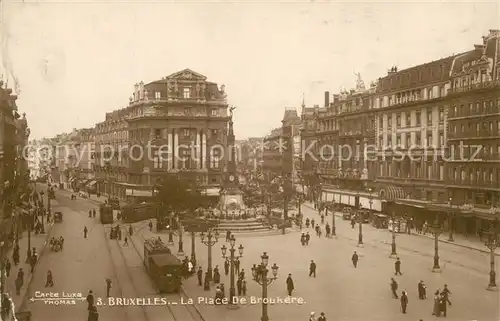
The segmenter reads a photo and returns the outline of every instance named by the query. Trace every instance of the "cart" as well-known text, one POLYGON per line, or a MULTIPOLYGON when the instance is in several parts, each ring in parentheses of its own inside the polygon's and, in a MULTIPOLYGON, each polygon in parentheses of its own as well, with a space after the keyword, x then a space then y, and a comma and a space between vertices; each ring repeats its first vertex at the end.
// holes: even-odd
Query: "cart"
POLYGON ((63 219, 63 217, 62 212, 58 212, 60 211, 54 213, 54 222, 57 223, 61 223, 63 219))

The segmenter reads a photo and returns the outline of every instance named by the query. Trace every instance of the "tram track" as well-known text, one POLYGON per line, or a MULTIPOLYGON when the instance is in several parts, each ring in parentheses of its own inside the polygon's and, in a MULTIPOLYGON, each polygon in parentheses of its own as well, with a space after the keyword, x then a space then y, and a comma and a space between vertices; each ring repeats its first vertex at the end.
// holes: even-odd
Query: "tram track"
MULTIPOLYGON (((117 287, 119 290, 119 298, 134 298, 140 296, 136 286, 133 281, 133 278, 129 270, 125 256, 122 251, 121 247, 117 240, 110 240, 109 237, 110 228, 105 226, 104 227, 104 234, 106 241, 106 246, 112 262, 113 268, 117 282, 117 287), (116 252, 117 250, 119 253, 117 256, 116 252)), ((125 309, 125 314, 128 321, 151 321, 144 306, 130 305, 126 305, 128 306, 120 307, 125 309)))
MULTIPOLYGON (((159 294, 160 296, 165 298, 171 302, 177 302, 177 304, 172 304, 166 305, 170 313, 175 321, 206 321, 198 309, 194 304, 187 304, 189 297, 185 291, 181 288, 179 293, 174 293, 169 295, 165 294, 159 294)), ((130 241, 137 255, 143 260, 140 250, 135 243, 136 242, 130 241)), ((136 229, 137 237, 142 239, 142 241, 146 241, 144 235, 137 233, 142 230, 145 226, 136 229)), ((156 287, 153 280, 148 276, 149 280, 155 289, 156 287)))

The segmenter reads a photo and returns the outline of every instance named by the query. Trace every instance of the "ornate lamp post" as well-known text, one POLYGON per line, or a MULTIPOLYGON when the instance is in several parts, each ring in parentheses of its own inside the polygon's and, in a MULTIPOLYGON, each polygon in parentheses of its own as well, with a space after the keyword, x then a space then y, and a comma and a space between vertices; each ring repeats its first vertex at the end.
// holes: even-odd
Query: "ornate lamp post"
POLYGON ((261 257, 261 263, 258 265, 254 264, 252 268, 252 272, 253 280, 262 286, 262 312, 261 321, 268 321, 269 319, 268 315, 267 298, 267 288, 273 281, 277 279, 277 276, 279 267, 278 267, 275 262, 271 268, 272 272, 272 276, 268 277, 269 270, 267 268, 269 257, 265 251, 261 257))
POLYGON ((212 229, 209 229, 207 234, 206 234, 202 232, 200 235, 201 243, 207 246, 208 248, 208 264, 207 271, 209 280, 212 280, 212 246, 216 244, 218 241, 219 236, 219 232, 217 230, 213 231, 212 229))
POLYGON ((487 231, 487 238, 485 242, 486 247, 490 250, 490 272, 489 283, 487 289, 491 291, 497 290, 496 280, 495 265, 495 252, 496 248, 500 246, 500 240, 498 232, 498 219, 496 219, 494 223, 491 224, 489 233, 487 231))
POLYGON ((28 245, 27 254, 26 258, 25 263, 30 263, 31 261, 32 256, 31 247, 31 231, 33 227, 34 217, 34 210, 33 208, 29 210, 28 238, 28 245))
POLYGON ((450 209, 449 208, 448 218, 448 222, 449 236, 448 241, 454 242, 453 231, 453 222, 454 222, 453 218, 454 214, 452 211, 452 197, 449 197, 448 201, 450 209))
MULTIPOLYGON (((363 237, 362 230, 363 218, 359 209, 358 207, 358 221, 359 225, 358 242, 358 247, 362 247, 363 245, 363 237)), ((357 196, 359 199, 359 194, 357 196)))
POLYGON ((438 219, 438 217, 436 213, 436 217, 432 227, 432 232, 434 236, 434 258, 432 272, 439 273, 441 272, 441 270, 439 262, 439 237, 442 232, 442 229, 438 219))
POLYGON ((233 299, 235 295, 235 263, 237 259, 243 257, 243 252, 244 248, 241 244, 238 248, 238 255, 235 255, 236 250, 235 248, 236 238, 232 235, 229 242, 230 246, 229 250, 230 254, 229 258, 226 254, 228 250, 224 244, 221 248, 223 258, 229 261, 230 265, 230 280, 229 301, 229 305, 234 306, 233 299))
POLYGON ((395 212, 392 212, 392 218, 391 216, 392 224, 392 234, 391 251, 390 258, 396 258, 398 257, 396 247, 396 227, 395 216, 395 212))

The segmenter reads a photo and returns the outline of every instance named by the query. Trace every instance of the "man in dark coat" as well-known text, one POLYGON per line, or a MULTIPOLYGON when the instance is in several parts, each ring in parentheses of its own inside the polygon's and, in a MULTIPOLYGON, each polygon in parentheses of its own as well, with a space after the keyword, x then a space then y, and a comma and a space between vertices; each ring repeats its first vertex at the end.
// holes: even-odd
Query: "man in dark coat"
POLYGON ((86 226, 85 226, 83 231, 84 235, 84 238, 87 238, 88 230, 86 226))
POLYGON ((293 280, 291 276, 291 274, 289 274, 286 280, 287 289, 289 297, 290 296, 291 296, 294 289, 294 284, 293 280))
POLYGON ((357 253, 356 252, 355 250, 354 252, 351 259, 354 267, 355 267, 356 269, 357 265, 359 258, 357 253))
POLYGON ((395 275, 402 275, 401 270, 401 262, 399 257, 397 257, 397 259, 395 263, 394 262, 395 270, 395 275))
POLYGON ((316 277, 316 264, 312 259, 310 264, 309 271, 309 277, 314 276, 312 277, 316 277))
POLYGON ((88 310, 90 311, 94 305, 94 298, 92 290, 89 290, 88 294, 86 298, 86 300, 88 304, 88 310))
POLYGON ((91 306, 93 307, 89 308, 88 321, 98 321, 99 317, 99 313, 97 311, 97 307, 95 306, 91 306))
POLYGON ((203 271, 201 267, 200 266, 197 272, 198 284, 200 286, 204 285, 203 284, 203 271))
POLYGON ((406 311, 408 303, 408 299, 407 295, 405 291, 402 291, 400 300, 401 304, 401 309, 403 314, 406 314, 406 311))
POLYGON ((398 299, 398 296, 396 290, 397 292, 398 286, 398 285, 394 278, 391 278, 391 282, 390 285, 392 294, 394 299, 398 299))
POLYGON ((423 281, 421 280, 418 284, 418 295, 420 300, 424 300, 426 297, 426 287, 423 281))
POLYGON ((227 276, 229 273, 229 266, 230 268, 229 260, 226 260, 224 263, 224 267, 225 275, 227 276))
POLYGON ((442 294, 444 297, 446 301, 450 306, 452 305, 450 299, 449 301, 449 296, 451 293, 451 292, 448 288, 446 283, 444 286, 444 289, 442 290, 442 294))
POLYGON ((111 279, 107 278, 106 281, 106 289, 107 297, 110 297, 110 291, 112 286, 112 282, 111 279))

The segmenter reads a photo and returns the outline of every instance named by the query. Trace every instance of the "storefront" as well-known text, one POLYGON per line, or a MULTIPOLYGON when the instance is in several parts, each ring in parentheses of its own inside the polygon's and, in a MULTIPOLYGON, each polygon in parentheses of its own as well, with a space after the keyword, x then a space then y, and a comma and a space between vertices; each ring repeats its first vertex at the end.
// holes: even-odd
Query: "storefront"
POLYGON ((331 189, 323 189, 321 197, 321 202, 333 202, 337 204, 340 204, 353 207, 356 206, 356 198, 359 198, 359 208, 380 212, 382 211, 382 200, 373 193, 372 194, 363 192, 354 192, 346 191, 331 189))

